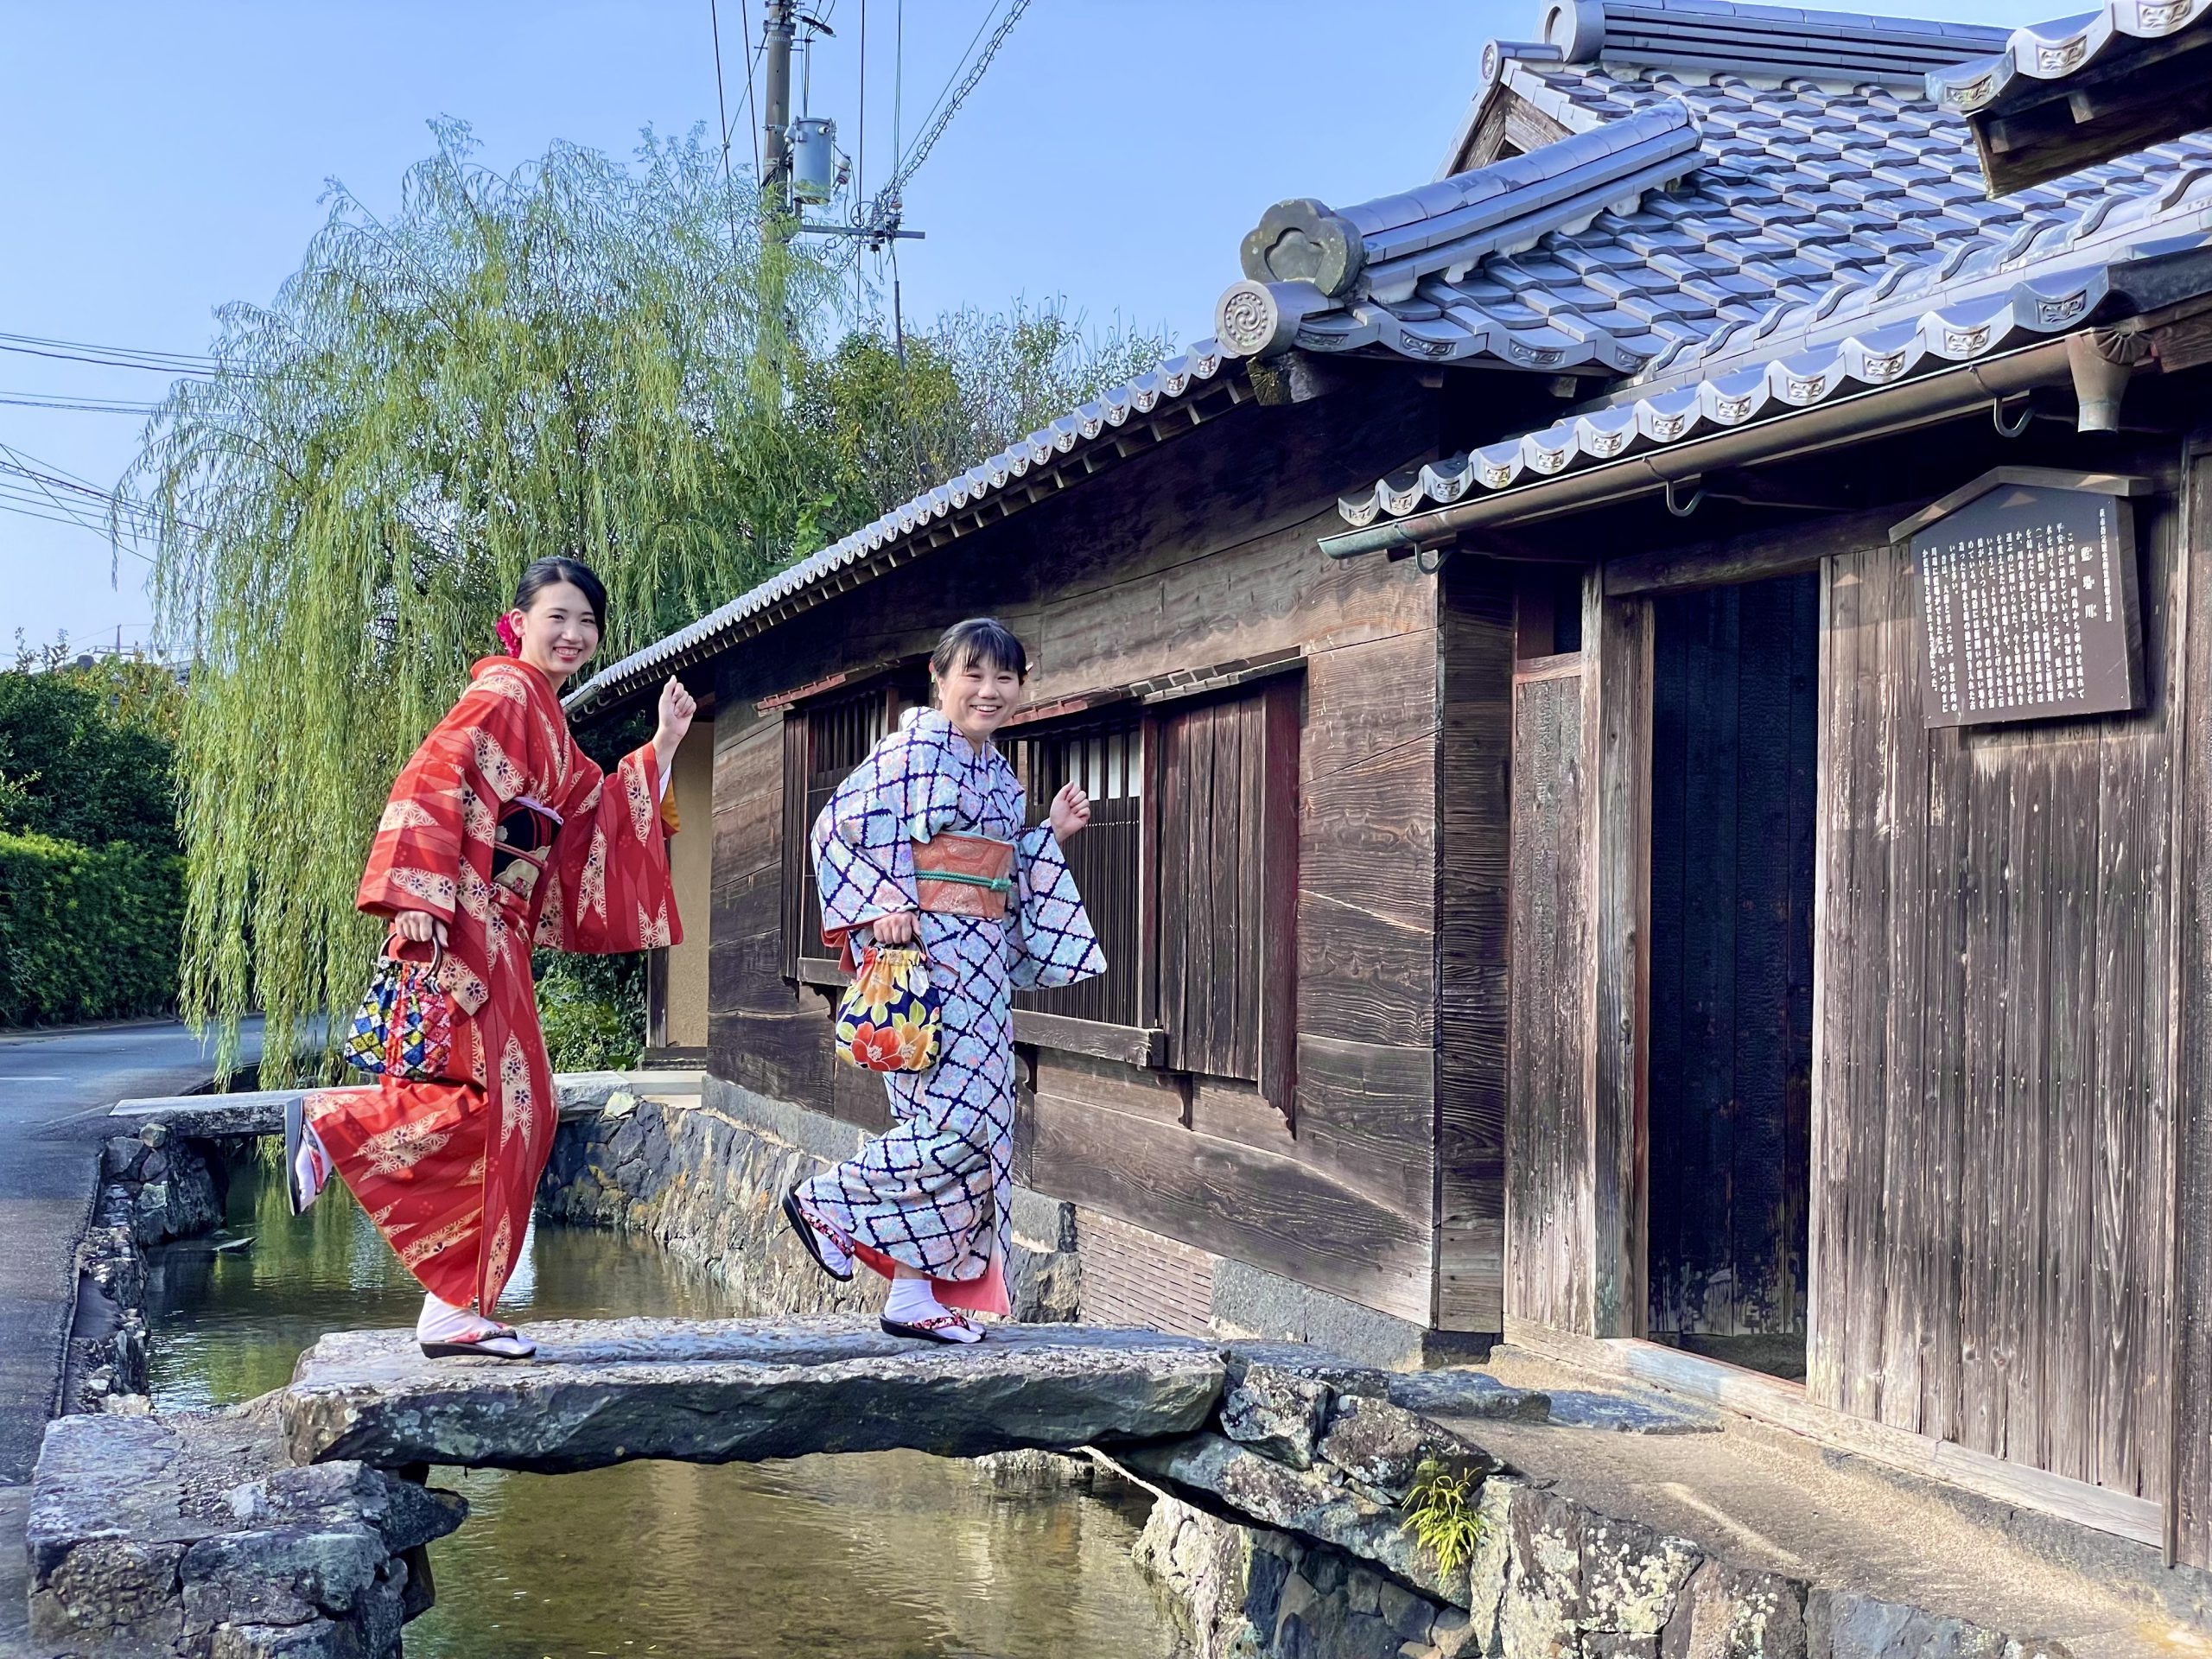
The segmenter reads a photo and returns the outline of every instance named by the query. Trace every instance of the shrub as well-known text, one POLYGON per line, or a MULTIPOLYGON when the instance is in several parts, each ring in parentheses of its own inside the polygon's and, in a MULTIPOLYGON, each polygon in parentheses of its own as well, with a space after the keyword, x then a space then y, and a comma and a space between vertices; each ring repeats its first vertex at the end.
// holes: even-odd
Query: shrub
POLYGON ((608 957, 543 951, 537 956, 537 993, 542 1028, 552 1068, 556 1072, 632 1069, 638 1065, 645 1046, 645 957, 641 955, 608 957))
POLYGON ((182 859, 118 841, 92 849, 35 833, 0 832, 0 1027, 118 1018, 162 1012, 175 1004, 181 910, 182 859))

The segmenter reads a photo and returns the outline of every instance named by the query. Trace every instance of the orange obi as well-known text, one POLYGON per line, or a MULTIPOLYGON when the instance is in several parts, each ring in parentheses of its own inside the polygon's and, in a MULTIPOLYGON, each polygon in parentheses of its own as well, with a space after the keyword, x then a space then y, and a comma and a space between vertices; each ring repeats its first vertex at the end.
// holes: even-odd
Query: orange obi
POLYGON ((918 899, 921 911, 1001 921, 1007 914, 1012 891, 1014 845, 985 836, 945 831, 912 848, 918 899))

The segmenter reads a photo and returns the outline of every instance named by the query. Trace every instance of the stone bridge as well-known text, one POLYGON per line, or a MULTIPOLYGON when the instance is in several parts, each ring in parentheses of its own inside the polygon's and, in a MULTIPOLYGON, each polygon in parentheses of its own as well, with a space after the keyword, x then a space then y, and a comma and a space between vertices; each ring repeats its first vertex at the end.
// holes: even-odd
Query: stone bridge
POLYGON ((383 1469, 428 1463, 564 1473, 638 1459, 715 1463, 907 1448, 959 1458, 1023 1448, 1058 1449, 1186 1433, 1204 1426, 1224 1389, 1225 1360, 1217 1345, 1147 1332, 1072 1326, 1001 1327, 972 1347, 934 1346, 889 1337, 855 1319, 713 1320, 639 1319, 531 1323, 537 1358, 526 1366, 486 1358, 427 1360, 404 1331, 327 1335, 303 1357, 277 1403, 286 1449, 296 1464, 352 1459, 383 1469))
POLYGON ((2063 1659, 2065 1650, 1732 1560, 1526 1480, 1427 1409, 1442 1410, 1469 1433, 1545 1418, 1551 1402, 1478 1376, 1389 1376, 1294 1344, 1217 1343, 1088 1326, 1001 1326, 976 1347, 922 1347, 851 1319, 714 1321, 652 1319, 532 1324, 536 1362, 425 1358, 404 1331, 332 1334, 303 1356, 288 1388, 227 1412, 65 1416, 50 1425, 36 1475, 29 1531, 32 1625, 41 1658, 130 1655, 136 1659, 397 1659, 403 1624, 430 1605, 428 1544, 462 1524, 466 1503, 427 1484, 437 1465, 568 1472, 635 1459, 720 1462, 905 1448, 961 1457, 1026 1448, 1082 1449, 1160 1494, 1138 1559, 1169 1592, 1197 1659, 1446 1659, 1458 1656, 1712 1656, 1713 1659, 1894 1659, 1937 1654, 1987 1659, 2063 1659), (1425 1471, 1459 1480, 1476 1522, 1468 1554, 1441 1560, 1408 1526, 1425 1471))

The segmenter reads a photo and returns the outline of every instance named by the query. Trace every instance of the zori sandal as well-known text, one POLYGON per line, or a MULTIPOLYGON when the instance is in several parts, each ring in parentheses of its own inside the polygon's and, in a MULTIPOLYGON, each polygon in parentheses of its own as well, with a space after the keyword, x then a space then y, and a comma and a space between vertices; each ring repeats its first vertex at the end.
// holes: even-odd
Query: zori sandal
POLYGON ((899 1322, 886 1317, 880 1319, 880 1328, 888 1335, 952 1345, 969 1345, 985 1339, 984 1329, 957 1313, 931 1317, 913 1323, 899 1322), (954 1332, 971 1334, 950 1334, 954 1332))
POLYGON ((495 1325, 468 1337, 420 1342, 421 1351, 428 1357, 482 1357, 514 1360, 528 1360, 536 1354, 536 1344, 510 1326, 495 1325))
POLYGON ((841 1243, 830 1235, 828 1228, 808 1215, 799 1204, 795 1189, 785 1193, 780 1205, 786 1220, 813 1260, 824 1274, 840 1282, 850 1282, 855 1272, 849 1255, 842 1271, 831 1262, 823 1247, 825 1240, 842 1250, 841 1243))

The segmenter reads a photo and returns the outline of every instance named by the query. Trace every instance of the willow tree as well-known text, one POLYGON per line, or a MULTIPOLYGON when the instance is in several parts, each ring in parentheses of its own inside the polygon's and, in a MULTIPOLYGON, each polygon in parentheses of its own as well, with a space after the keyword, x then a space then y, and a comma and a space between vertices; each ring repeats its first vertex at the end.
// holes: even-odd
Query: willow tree
POLYGON ((301 1053, 307 1020, 358 992, 372 932, 352 910, 352 891, 381 799, 399 763, 457 693, 520 569, 532 557, 562 552, 590 561, 609 587, 609 649, 624 651, 765 575, 789 542, 796 447, 760 365, 783 354, 785 306, 804 313, 822 285, 799 256, 771 270, 742 227, 752 207, 698 141, 646 141, 633 166, 565 144, 509 175, 475 163, 466 129, 444 125, 434 155, 407 174, 397 213, 385 219, 340 188, 300 270, 270 304, 222 310, 212 378, 178 384, 157 414, 130 485, 159 514, 156 603, 166 644, 195 658, 180 753, 188 883, 181 995, 188 1015, 222 1021, 227 1058, 240 1011, 264 1007, 272 1067, 288 1069, 301 1053))
POLYGON ((187 1016, 219 1026, 227 1068, 242 1012, 264 1010, 267 1069, 292 1076, 316 1059, 311 1021, 358 995, 375 932, 353 909, 353 889, 385 792, 402 760, 457 694, 523 564, 547 553, 582 556, 607 580, 612 654, 658 637, 1010 437, 1009 423, 1041 421, 1157 355, 1157 342, 1116 340, 1093 352, 1062 312, 1021 313, 1002 327, 961 313, 916 355, 944 371, 883 389, 839 342, 836 281, 803 250, 760 250, 748 182, 725 179, 700 137, 646 141, 629 165, 569 144, 507 175, 477 164, 466 128, 444 124, 387 218, 334 186, 327 220, 271 305, 224 308, 209 377, 177 385, 157 413, 127 487, 157 518, 156 594, 162 643, 195 663, 178 753, 188 891, 180 987, 187 1016), (896 430, 905 465, 860 467, 896 430))

